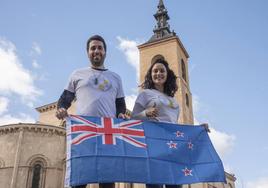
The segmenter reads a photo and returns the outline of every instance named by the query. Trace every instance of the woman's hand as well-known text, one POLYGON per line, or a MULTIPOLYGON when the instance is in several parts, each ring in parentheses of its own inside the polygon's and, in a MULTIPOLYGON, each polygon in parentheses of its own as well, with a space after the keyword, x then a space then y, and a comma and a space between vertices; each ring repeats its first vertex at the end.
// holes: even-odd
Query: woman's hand
POLYGON ((210 133, 210 131, 208 123, 202 123, 201 126, 203 126, 208 133, 210 133))
POLYGON ((157 117, 158 115, 158 109, 155 107, 150 107, 146 109, 145 112, 145 113, 148 118, 152 118, 153 119, 157 117))

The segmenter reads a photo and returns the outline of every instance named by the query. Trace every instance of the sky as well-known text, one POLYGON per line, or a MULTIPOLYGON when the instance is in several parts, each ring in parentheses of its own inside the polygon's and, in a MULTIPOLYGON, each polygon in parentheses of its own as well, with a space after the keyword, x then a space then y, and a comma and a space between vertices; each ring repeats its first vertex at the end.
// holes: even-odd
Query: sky
MULTIPOLYGON (((211 131, 210 136, 217 151, 221 157, 226 171, 236 175, 236 188, 268 188, 268 128, 267 124, 268 120, 267 106, 268 86, 267 72, 268 68, 268 0, 226 0, 222 1, 208 0, 163 0, 170 17, 169 22, 171 29, 175 31, 189 54, 189 72, 190 86, 193 98, 194 115, 196 124, 208 121, 211 131)), ((128 106, 131 110, 137 96, 139 56, 138 50, 136 46, 149 40, 153 33, 153 29, 156 22, 153 16, 157 9, 158 0, 86 0, 72 1, 68 0, 50 1, 27 1, 0 0, 0 125, 21 122, 35 122, 38 118, 38 113, 34 108, 57 101, 62 92, 72 71, 89 65, 85 48, 87 39, 94 34, 101 34, 107 42, 107 54, 105 66, 121 76, 128 106)))

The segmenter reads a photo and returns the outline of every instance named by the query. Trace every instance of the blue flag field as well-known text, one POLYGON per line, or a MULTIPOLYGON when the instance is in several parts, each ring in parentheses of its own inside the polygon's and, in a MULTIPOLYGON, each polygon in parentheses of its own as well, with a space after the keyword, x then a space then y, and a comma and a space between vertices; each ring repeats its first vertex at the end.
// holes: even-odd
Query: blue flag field
POLYGON ((67 150, 66 173, 65 182, 66 186, 72 186, 93 183, 118 182, 143 183, 152 184, 189 184, 201 182, 226 182, 224 169, 221 161, 212 144, 204 127, 200 126, 191 126, 158 122, 135 120, 127 120, 112 118, 101 118, 82 116, 70 115, 67 120, 67 150))

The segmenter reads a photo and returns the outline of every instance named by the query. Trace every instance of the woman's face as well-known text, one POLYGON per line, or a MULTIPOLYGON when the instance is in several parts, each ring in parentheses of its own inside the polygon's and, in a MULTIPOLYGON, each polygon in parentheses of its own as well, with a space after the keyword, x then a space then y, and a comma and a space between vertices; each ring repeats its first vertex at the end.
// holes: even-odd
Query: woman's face
POLYGON ((152 80, 154 84, 155 85, 160 86, 164 86, 165 83, 167 79, 167 70, 165 66, 164 65, 160 63, 156 63, 152 68, 151 77, 152 75, 152 80))

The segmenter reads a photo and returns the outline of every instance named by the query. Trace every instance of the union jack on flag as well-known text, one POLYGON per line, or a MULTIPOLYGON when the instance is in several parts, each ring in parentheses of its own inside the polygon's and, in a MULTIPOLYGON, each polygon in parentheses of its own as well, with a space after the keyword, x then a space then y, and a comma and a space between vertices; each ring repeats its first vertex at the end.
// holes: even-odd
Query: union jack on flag
POLYGON ((79 144, 85 141, 94 137, 102 137, 102 144, 109 144, 116 145, 116 139, 120 139, 134 146, 144 148, 146 147, 145 140, 141 141, 136 138, 145 138, 143 129, 141 125, 143 121, 139 120, 132 120, 120 122, 115 122, 115 119, 111 118, 102 117, 100 123, 95 123, 84 117, 75 115, 69 115, 73 122, 71 129, 71 134, 76 134, 73 138, 71 143, 75 145, 79 144))

